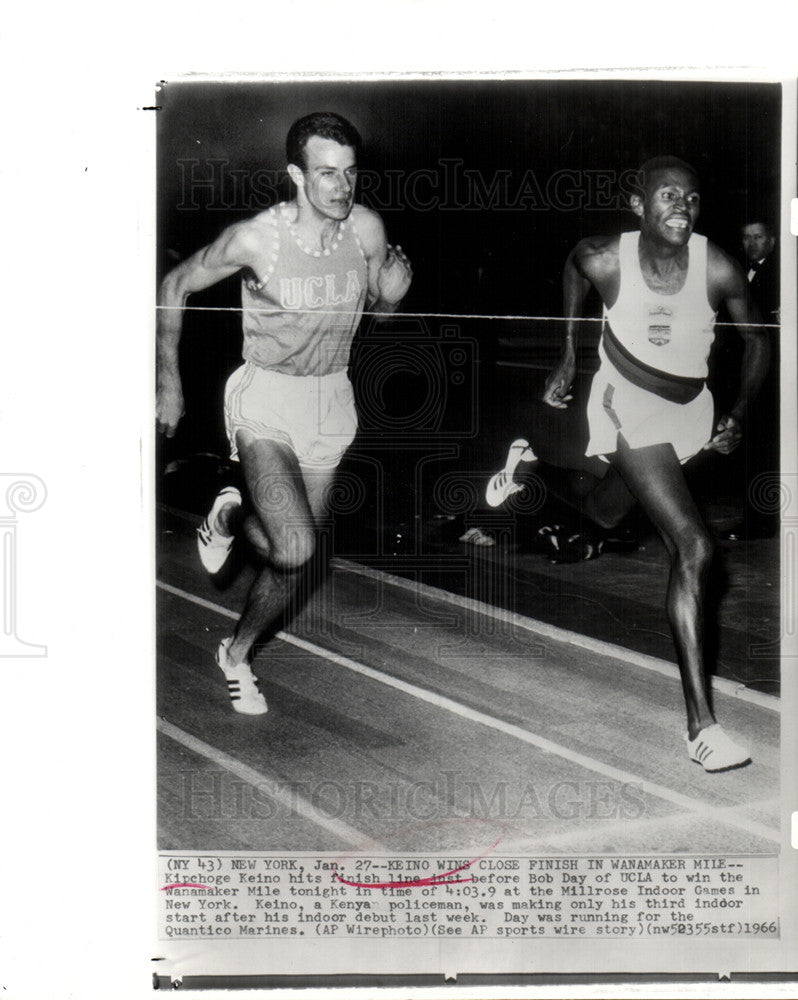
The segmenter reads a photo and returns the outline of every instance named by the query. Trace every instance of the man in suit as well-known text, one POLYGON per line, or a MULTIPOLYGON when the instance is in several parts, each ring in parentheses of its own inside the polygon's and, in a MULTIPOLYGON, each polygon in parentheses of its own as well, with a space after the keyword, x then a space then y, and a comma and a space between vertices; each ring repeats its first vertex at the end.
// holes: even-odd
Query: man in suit
POLYGON ((741 232, 741 242, 747 268, 747 277, 751 296, 758 305, 766 323, 779 322, 779 265, 775 234, 771 226, 767 223, 755 221, 744 225, 741 232))

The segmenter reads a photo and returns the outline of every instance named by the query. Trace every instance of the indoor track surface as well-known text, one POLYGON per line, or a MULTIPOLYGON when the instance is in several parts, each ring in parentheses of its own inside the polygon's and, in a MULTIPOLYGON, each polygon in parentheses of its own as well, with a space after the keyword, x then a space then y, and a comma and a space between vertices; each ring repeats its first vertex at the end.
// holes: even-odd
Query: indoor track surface
POLYGON ((339 559, 301 613, 259 650, 253 667, 270 707, 265 716, 249 717, 233 713, 214 654, 220 640, 231 632, 253 571, 246 568, 222 591, 204 574, 196 555, 193 517, 168 509, 161 514, 158 584, 159 848, 169 850, 469 852, 472 857, 494 844, 499 853, 774 852, 778 841, 778 700, 721 680, 715 682, 715 712, 728 730, 751 746, 753 763, 736 771, 708 775, 684 752, 681 686, 673 665, 339 559))

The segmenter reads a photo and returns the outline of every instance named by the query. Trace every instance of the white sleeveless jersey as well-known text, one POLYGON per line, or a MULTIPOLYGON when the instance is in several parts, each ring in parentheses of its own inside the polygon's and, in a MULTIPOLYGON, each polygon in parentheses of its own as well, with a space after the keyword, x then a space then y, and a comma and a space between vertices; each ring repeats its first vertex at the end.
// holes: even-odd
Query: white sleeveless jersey
MULTIPOLYGON (((715 311, 709 303, 707 295, 707 238, 693 233, 688 243, 689 256, 688 269, 683 288, 676 294, 662 294, 651 290, 646 283, 640 268, 638 253, 640 232, 621 233, 619 246, 620 287, 617 301, 611 309, 605 307, 604 317, 615 337, 627 351, 642 363, 660 371, 683 377, 705 378, 708 372, 707 361, 714 336, 715 311)), ((599 354, 603 362, 608 361, 603 344, 599 344, 599 354)))

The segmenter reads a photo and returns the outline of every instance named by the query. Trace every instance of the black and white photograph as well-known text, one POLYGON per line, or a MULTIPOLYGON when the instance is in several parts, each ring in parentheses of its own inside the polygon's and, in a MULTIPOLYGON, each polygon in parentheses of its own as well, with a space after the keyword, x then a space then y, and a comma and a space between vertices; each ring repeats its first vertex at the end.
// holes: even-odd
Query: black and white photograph
POLYGON ((14 6, 5 11, 2 50, 4 339, 0 373, 0 728, 4 766, 0 852, 0 993, 11 1000, 127 1000, 172 990, 201 998, 255 990, 276 997, 486 1000, 659 996, 727 1000, 795 995, 798 946, 796 599, 798 533, 796 8, 771 0, 745 10, 676 1, 666 6, 395 0, 277 5, 246 0, 234 5, 14 6))
POLYGON ((570 968, 605 968, 631 949, 706 937, 732 952, 778 939, 778 855, 782 843, 780 651, 784 635, 781 520, 790 498, 781 478, 780 425, 783 86, 779 83, 610 79, 398 79, 373 80, 164 80, 157 86, 157 448, 156 453, 158 826, 165 947, 196 953, 199 942, 282 950, 273 937, 324 936, 311 970, 326 974, 324 947, 362 939, 419 949, 419 972, 434 968, 438 935, 494 941, 503 971, 530 972, 527 944, 535 942, 535 968, 561 968, 565 938, 580 936, 583 957, 570 968), (226 881, 236 899, 212 900, 226 881))

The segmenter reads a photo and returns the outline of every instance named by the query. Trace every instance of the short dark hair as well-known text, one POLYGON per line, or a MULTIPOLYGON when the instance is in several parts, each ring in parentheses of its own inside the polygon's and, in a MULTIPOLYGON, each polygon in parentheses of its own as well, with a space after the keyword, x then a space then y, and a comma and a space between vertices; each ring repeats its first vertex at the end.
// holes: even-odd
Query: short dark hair
POLYGON ((762 227, 768 237, 775 238, 776 232, 775 227, 769 222, 765 221, 759 216, 754 216, 751 220, 743 223, 740 227, 741 231, 749 226, 758 225, 762 227))
POLYGON ((698 180, 699 178, 698 171, 689 163, 673 155, 661 155, 645 161, 637 171, 634 185, 635 193, 642 195, 650 176, 658 171, 677 168, 690 173, 698 180))
POLYGON ((357 157, 359 157, 362 141, 356 128, 343 117, 333 112, 314 112, 295 121, 287 133, 286 144, 287 163, 299 166, 303 170, 307 169, 306 147, 310 138, 314 136, 332 140, 344 146, 349 146, 353 148, 357 157))

